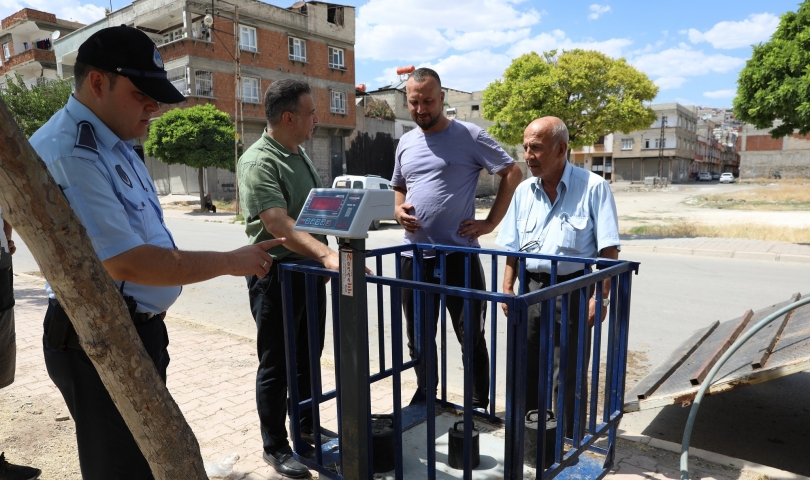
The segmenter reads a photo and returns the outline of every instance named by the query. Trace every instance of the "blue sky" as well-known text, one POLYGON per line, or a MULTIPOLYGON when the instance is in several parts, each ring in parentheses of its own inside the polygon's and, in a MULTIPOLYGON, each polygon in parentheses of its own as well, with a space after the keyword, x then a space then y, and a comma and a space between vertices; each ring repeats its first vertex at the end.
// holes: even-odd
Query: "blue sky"
MULTIPOLYGON (((730 106, 735 93, 737 74, 751 55, 751 45, 768 40, 778 24, 779 15, 798 8, 798 0, 713 2, 686 0, 607 1, 485 0, 398 0, 334 1, 356 7, 356 80, 372 89, 396 82, 395 68, 404 65, 429 66, 439 71, 445 86, 469 91, 482 89, 499 77, 512 60, 524 52, 581 48, 597 50, 616 58, 625 58, 659 85, 660 91, 655 101, 722 107, 730 106)), ((99 19, 111 2, 92 0, 0 0, 0 17, 4 17, 26 6, 54 13, 59 17, 88 23, 99 19)), ((295 2, 274 0, 270 3, 286 8, 295 2)), ((127 5, 128 1, 112 0, 114 10, 127 5)))

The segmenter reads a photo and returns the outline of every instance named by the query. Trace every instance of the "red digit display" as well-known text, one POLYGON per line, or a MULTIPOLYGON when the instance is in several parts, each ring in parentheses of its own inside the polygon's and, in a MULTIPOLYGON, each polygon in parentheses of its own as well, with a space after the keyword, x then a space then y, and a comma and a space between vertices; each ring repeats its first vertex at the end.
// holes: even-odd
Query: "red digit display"
POLYGON ((309 209, 314 210, 332 212, 338 212, 341 206, 343 200, 342 197, 323 197, 317 196, 312 198, 311 203, 310 201, 309 209))

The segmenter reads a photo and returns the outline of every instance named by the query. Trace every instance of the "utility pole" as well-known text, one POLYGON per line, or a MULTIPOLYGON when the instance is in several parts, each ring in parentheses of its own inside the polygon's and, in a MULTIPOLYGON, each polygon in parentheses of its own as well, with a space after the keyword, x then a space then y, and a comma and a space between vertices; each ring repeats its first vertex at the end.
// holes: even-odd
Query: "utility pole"
MULTIPOLYGON (((241 112, 241 77, 239 20, 238 5, 234 5, 234 40, 235 96, 234 123, 235 125, 234 145, 235 171, 237 173, 238 161, 239 157, 238 148, 240 138, 239 131, 239 115, 241 112)), ((239 198, 238 179, 235 178, 234 182, 235 196, 235 205, 236 215, 240 215, 240 205, 239 198)))

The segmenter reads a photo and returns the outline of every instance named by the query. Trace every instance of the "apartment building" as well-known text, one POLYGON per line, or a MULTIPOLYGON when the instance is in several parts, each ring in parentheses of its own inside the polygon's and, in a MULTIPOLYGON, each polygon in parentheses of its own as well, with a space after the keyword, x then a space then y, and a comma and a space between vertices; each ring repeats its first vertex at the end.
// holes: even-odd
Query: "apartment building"
POLYGON ((600 136, 596 142, 592 145, 586 146, 571 150, 569 157, 569 161, 576 166, 589 170, 610 182, 614 182, 613 162, 614 134, 609 134, 605 136, 600 136))
POLYGON ((394 123, 394 138, 396 142, 407 132, 417 127, 408 110, 406 88, 407 77, 403 77, 396 83, 367 93, 374 98, 386 101, 389 105, 394 113, 395 118, 394 123))
MULTIPOLYGON (((64 76, 71 76, 79 46, 93 33, 109 26, 125 24, 143 30, 156 42, 171 81, 187 98, 184 104, 162 106, 161 111, 210 103, 238 120, 237 132, 246 148, 260 138, 266 123, 263 104, 263 93, 273 81, 290 78, 308 82, 312 88, 319 120, 312 138, 304 146, 325 186, 344 171, 344 140, 355 129, 355 74, 354 65, 355 7, 319 2, 298 2, 286 9, 255 0, 204 1, 176 0, 137 0, 130 5, 112 13, 106 18, 55 41, 57 67, 64 76)), ((167 166, 153 159, 146 159, 161 193, 196 193, 196 171, 182 173, 182 166, 167 166)), ((206 173, 209 191, 224 196, 233 195, 234 175, 228 171, 209 169, 206 173)))
POLYGON ((649 128, 625 134, 618 132, 614 133, 613 150, 612 155, 614 178, 619 181, 626 180, 640 182, 646 177, 659 176, 659 164, 660 166, 660 176, 667 178, 668 182, 682 182, 687 180, 698 147, 697 128, 697 113, 695 107, 689 107, 674 103, 664 103, 650 105, 658 118, 649 128), (664 135, 662 139, 662 123, 664 135))
POLYGON ((57 79, 57 64, 53 46, 54 38, 58 38, 81 28, 83 24, 58 18, 53 14, 32 9, 25 8, 3 19, 0 23, 0 89, 6 85, 7 76, 14 78, 15 74, 21 75, 28 87, 37 85, 44 79, 57 79))

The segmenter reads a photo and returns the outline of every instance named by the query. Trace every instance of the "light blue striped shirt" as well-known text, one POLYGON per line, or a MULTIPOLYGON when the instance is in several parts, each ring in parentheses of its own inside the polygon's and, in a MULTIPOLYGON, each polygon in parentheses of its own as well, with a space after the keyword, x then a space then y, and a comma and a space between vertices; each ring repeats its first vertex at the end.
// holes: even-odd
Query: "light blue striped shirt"
MULTIPOLYGON (((103 261, 139 246, 147 244, 168 249, 176 249, 171 235, 163 222, 163 214, 154 185, 145 166, 133 149, 133 142, 123 142, 89 109, 71 95, 66 106, 59 111, 30 138, 30 143, 45 163, 54 180, 60 185, 73 210, 85 228, 99 259, 103 261)), ((137 312, 158 313, 165 311, 175 302, 181 291, 181 286, 164 287, 150 286, 126 282, 123 291, 124 296, 133 296, 138 305, 137 312)), ((46 288, 50 297, 55 298, 49 284, 46 288)), ((121 282, 116 282, 120 289, 121 282)))
MULTIPOLYGON (((564 173, 557 187, 557 197, 553 205, 541 186, 542 179, 534 178, 523 181, 516 189, 496 240, 497 244, 508 250, 540 254, 595 258, 602 249, 613 246, 620 247, 617 210, 610 187, 603 178, 566 162, 564 173)), ((527 271, 549 273, 552 265, 549 260, 529 259, 526 263, 527 271)), ((582 269, 581 263, 559 262, 557 275, 566 275, 582 269)))

